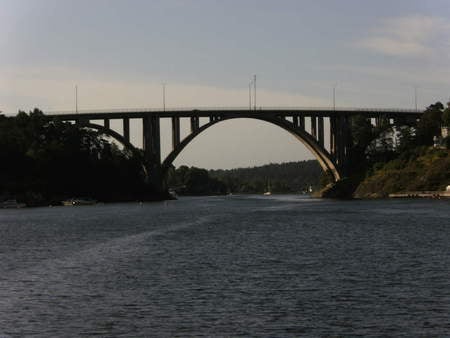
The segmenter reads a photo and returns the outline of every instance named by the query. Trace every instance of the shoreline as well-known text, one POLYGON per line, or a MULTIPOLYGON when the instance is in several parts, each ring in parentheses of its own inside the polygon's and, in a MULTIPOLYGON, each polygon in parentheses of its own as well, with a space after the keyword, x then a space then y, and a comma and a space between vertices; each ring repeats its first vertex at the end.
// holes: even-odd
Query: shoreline
POLYGON ((439 199, 450 199, 450 191, 408 191, 410 192, 406 192, 392 193, 387 196, 390 198, 398 199, 401 198, 418 198, 439 199))

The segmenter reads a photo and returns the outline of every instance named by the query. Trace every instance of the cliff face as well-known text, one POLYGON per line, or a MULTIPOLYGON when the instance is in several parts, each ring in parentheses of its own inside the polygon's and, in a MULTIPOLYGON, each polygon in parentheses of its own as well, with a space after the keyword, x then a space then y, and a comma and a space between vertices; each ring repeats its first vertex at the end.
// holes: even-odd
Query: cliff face
POLYGON ((386 197, 391 193, 395 193, 413 191, 444 191, 446 186, 450 184, 450 150, 423 148, 418 148, 413 151, 406 153, 398 158, 385 164, 383 167, 377 170, 360 183, 354 194, 355 198, 379 198, 386 197))

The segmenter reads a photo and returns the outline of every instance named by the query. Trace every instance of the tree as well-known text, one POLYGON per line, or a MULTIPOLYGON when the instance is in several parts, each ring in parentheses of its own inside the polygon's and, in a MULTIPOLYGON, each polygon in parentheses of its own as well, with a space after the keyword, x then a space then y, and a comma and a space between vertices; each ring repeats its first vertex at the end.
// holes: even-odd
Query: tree
POLYGON ((141 173, 141 167, 142 159, 138 153, 130 154, 120 149, 114 144, 105 139, 101 133, 80 127, 76 125, 51 120, 37 108, 27 114, 21 110, 16 117, 0 117, 0 195, 9 196, 21 199, 29 204, 44 203, 49 203, 73 196, 87 196, 102 200, 118 200, 141 199, 140 195, 146 192, 141 173))
POLYGON ((396 134, 397 142, 396 149, 397 153, 401 153, 410 149, 414 147, 416 142, 415 131, 416 130, 412 127, 407 125, 401 125, 395 128, 397 132, 396 134))
POLYGON ((439 136, 441 131, 441 127, 444 107, 441 102, 437 102, 437 103, 430 105, 425 111, 417 125, 416 135, 416 139, 417 145, 426 145, 428 146, 433 144, 433 136, 439 136))
POLYGON ((450 102, 447 103, 447 108, 443 111, 442 116, 442 125, 446 127, 450 128, 450 102))
POLYGON ((373 128, 370 121, 366 116, 362 115, 357 115, 351 118, 351 131, 353 144, 353 148, 359 151, 364 152, 367 147, 373 140, 375 135, 374 136, 373 128))

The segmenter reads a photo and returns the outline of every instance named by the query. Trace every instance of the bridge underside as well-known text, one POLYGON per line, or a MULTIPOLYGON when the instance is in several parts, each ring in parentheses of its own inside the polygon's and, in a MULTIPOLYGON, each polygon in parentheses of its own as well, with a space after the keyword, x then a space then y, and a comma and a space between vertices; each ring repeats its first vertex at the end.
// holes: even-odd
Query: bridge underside
POLYGON ((304 120, 299 117, 294 117, 290 120, 283 118, 275 117, 257 117, 250 115, 241 114, 238 116, 228 116, 224 117, 216 116, 212 116, 207 123, 200 126, 198 118, 191 118, 191 129, 189 134, 181 140, 180 133, 180 119, 176 117, 172 118, 172 150, 162 163, 162 170, 165 174, 176 158, 189 143, 202 132, 216 124, 224 121, 241 118, 247 118, 261 120, 275 125, 289 132, 305 145, 315 156, 323 169, 331 174, 335 180, 339 180, 343 174, 338 165, 337 159, 333 158, 329 152, 324 148, 324 129, 323 118, 319 118, 315 128, 317 137, 314 137, 305 130, 304 120))
POLYGON ((271 111, 245 110, 235 111, 211 110, 205 111, 191 110, 189 111, 157 112, 140 112, 102 113, 98 112, 79 114, 68 114, 54 115, 55 118, 65 121, 74 121, 79 124, 99 131, 114 138, 128 149, 134 152, 138 150, 130 143, 130 119, 138 119, 142 120, 144 165, 150 183, 157 189, 163 190, 165 178, 174 160, 189 143, 202 132, 214 125, 223 121, 242 118, 261 120, 275 125, 289 132, 305 145, 314 155, 323 169, 331 175, 335 182, 348 175, 349 170, 348 165, 349 153, 352 145, 351 128, 351 117, 356 114, 366 114, 368 119, 376 125, 397 122, 401 119, 415 121, 420 117, 419 113, 394 111, 390 112, 379 112, 375 111, 363 112, 347 111, 343 112, 331 111, 311 111, 279 110, 271 111), (165 159, 161 159, 161 139, 160 122, 163 117, 171 119, 172 150, 165 159), (122 120, 122 134, 111 129, 110 120, 122 120), (190 130, 187 135, 181 136, 181 120, 189 120, 190 130), (103 120, 103 126, 90 122, 94 120, 103 120), (207 118, 206 122, 200 123, 201 119, 207 118))

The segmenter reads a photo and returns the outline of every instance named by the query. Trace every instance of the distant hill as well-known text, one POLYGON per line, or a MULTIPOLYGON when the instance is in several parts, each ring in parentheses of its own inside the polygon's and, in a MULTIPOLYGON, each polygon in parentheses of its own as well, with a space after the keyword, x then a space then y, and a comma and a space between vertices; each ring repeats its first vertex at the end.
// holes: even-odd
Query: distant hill
POLYGON ((319 164, 316 160, 306 160, 308 161, 292 162, 277 164, 269 164, 261 166, 249 168, 242 168, 226 170, 210 170, 208 175, 222 182, 226 185, 228 192, 237 193, 262 193, 267 190, 269 185, 273 193, 297 193, 307 190, 311 185, 314 189, 318 189, 322 170, 319 164))
POLYGON ((208 195, 232 193, 254 193, 261 194, 266 191, 270 185, 271 192, 276 193, 296 193, 306 191, 311 187, 315 190, 319 190, 319 182, 323 171, 317 161, 313 160, 307 161, 293 162, 278 164, 270 164, 262 166, 249 168, 242 168, 226 170, 209 170, 193 167, 182 166, 169 172, 168 179, 168 186, 183 195, 208 195))

